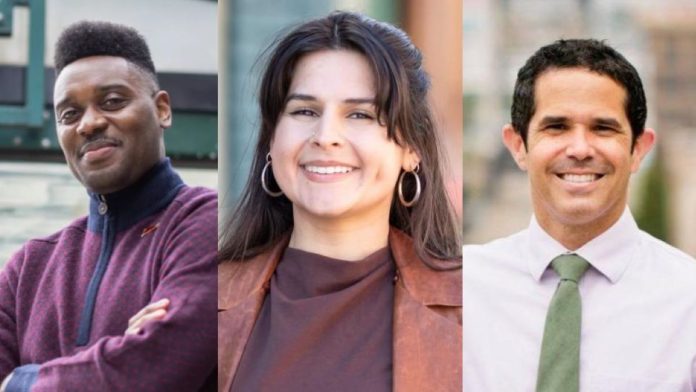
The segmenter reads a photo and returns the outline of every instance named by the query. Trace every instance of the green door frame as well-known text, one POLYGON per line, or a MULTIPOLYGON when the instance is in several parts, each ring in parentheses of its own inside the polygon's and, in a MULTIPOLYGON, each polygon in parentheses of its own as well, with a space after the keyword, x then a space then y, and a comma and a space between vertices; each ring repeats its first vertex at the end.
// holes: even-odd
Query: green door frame
POLYGON ((33 128, 42 128, 44 124, 44 88, 45 84, 44 63, 45 31, 45 0, 5 0, 0 2, 0 36, 11 36, 13 25, 12 13, 15 6, 26 6, 30 8, 29 32, 29 52, 26 77, 25 78, 25 90, 26 98, 23 106, 0 105, 0 125, 33 128))

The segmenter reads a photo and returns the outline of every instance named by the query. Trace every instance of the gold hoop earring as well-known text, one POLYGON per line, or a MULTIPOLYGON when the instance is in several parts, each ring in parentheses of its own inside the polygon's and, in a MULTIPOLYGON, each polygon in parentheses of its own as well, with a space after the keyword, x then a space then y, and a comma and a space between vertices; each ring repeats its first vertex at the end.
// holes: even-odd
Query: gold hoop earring
POLYGON ((417 164, 415 168, 411 171, 406 171, 402 172, 399 178, 398 183, 398 196, 400 201, 403 206, 408 208, 412 206, 419 200, 421 193, 421 185, 419 175, 418 177, 419 164, 417 164), (416 184, 416 189, 415 194, 410 201, 406 201, 403 194, 403 182, 404 178, 407 173, 413 174, 416 184))
POLYGON ((282 195, 283 194, 282 190, 275 192, 271 191, 267 185, 266 182, 266 173, 271 164, 271 159, 270 154, 269 152, 266 156, 266 163, 262 170, 261 177, 261 185, 263 189, 269 196, 274 197, 278 197, 282 195))

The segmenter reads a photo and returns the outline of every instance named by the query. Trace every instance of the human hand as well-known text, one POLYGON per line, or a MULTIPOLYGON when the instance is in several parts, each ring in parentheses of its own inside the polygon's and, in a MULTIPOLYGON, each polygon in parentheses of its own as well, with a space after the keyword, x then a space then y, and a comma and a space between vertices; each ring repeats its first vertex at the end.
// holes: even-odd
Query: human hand
POLYGON ((170 302, 167 298, 149 304, 136 313, 134 316, 129 319, 128 326, 125 332, 125 335, 137 334, 145 323, 153 321, 162 320, 166 315, 168 306, 170 302))

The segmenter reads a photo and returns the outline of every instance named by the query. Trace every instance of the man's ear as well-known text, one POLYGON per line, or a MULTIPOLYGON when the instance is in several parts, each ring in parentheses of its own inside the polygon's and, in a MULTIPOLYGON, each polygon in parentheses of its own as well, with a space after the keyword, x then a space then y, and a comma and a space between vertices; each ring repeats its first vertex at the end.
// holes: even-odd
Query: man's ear
POLYGON ((160 127, 164 129, 169 128, 172 122, 172 114, 169 95, 166 91, 160 90, 155 94, 154 99, 157 111, 157 115, 159 120, 160 127))
POLYGON ((503 142, 507 148, 520 169, 526 172, 527 168, 526 159, 527 153, 525 144, 520 133, 516 132, 512 124, 507 124, 503 127, 502 132, 503 142))
POLYGON ((642 134, 637 138, 633 147, 631 169, 633 173, 637 172, 644 157, 647 155, 654 145, 656 138, 656 134, 654 130, 650 128, 645 128, 642 134))

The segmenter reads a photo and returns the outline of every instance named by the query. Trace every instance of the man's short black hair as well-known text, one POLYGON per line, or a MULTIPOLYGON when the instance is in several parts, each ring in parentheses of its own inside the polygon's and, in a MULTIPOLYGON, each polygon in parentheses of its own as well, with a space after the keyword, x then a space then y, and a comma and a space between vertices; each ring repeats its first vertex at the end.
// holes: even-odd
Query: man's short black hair
POLYGON ((569 68, 580 67, 611 78, 625 89, 627 94, 625 105, 625 109, 632 131, 632 145, 643 132, 647 114, 646 100, 641 80, 635 68, 617 51, 602 41, 591 39, 572 39, 570 40, 560 40, 541 48, 529 58, 523 67, 519 70, 513 96, 511 111, 512 124, 516 132, 520 133, 526 146, 529 123, 535 111, 534 90, 536 79, 545 71, 549 69, 569 68))
POLYGON ((156 82, 156 71, 145 39, 134 28, 109 22, 95 21, 81 21, 71 25, 64 30, 57 41, 54 60, 56 75, 60 74, 64 67, 75 61, 86 57, 102 55, 120 57, 125 59, 151 75, 156 82))

